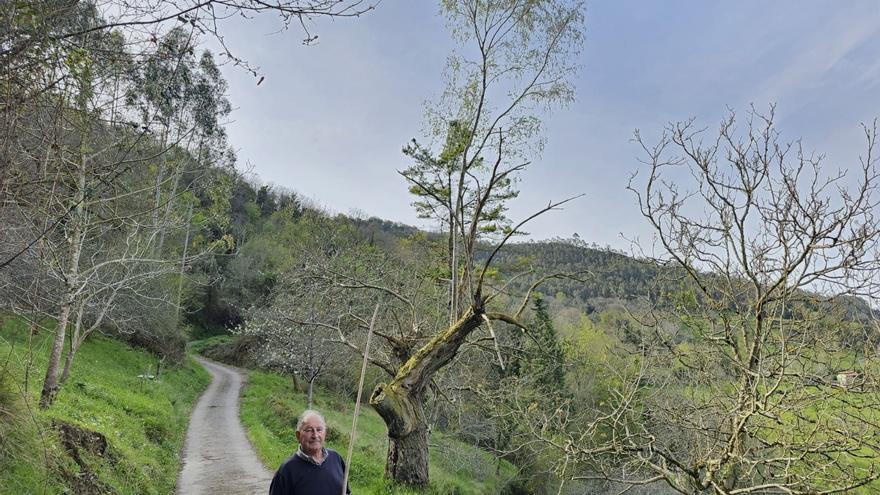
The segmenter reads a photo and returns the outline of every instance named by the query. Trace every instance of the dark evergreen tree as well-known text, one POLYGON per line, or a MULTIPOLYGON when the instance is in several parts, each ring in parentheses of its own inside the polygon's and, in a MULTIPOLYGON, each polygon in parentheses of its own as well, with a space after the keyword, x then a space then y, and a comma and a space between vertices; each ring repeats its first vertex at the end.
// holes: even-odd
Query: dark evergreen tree
POLYGON ((547 396, 557 398, 564 396, 565 384, 564 353, 556 334, 549 312, 546 301, 538 294, 533 300, 532 308, 534 312, 534 320, 530 328, 533 338, 527 345, 527 357, 523 367, 523 374, 534 382, 535 387, 554 392, 547 396))

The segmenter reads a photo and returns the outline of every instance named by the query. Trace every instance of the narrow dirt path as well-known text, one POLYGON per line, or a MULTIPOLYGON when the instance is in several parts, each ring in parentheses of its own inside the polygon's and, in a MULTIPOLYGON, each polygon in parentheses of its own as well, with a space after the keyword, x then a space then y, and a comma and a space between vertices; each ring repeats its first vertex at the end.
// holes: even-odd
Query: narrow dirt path
POLYGON ((178 480, 176 494, 181 495, 250 495, 267 493, 272 475, 259 461, 248 440, 239 419, 239 393, 244 380, 243 374, 236 369, 196 357, 212 376, 212 382, 197 403, 190 420, 183 455, 183 467, 178 480))

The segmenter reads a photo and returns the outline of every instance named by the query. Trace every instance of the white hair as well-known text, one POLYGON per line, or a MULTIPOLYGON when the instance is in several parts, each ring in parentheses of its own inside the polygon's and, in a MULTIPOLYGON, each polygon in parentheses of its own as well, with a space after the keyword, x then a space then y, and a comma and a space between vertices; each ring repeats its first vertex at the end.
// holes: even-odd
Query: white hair
POLYGON ((326 426, 326 422, 322 414, 315 410, 309 409, 304 411, 299 415, 296 426, 296 431, 300 431, 302 426, 307 418, 310 416, 315 416, 320 419, 321 423, 326 426))

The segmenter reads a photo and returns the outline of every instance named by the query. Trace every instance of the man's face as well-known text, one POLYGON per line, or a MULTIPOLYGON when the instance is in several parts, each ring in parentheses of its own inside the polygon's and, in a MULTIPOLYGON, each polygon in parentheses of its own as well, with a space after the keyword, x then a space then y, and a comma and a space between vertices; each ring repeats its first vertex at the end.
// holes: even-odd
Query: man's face
POLYGON ((318 416, 310 415, 305 418, 301 427, 296 433, 297 438, 304 452, 314 457, 322 451, 325 437, 326 429, 325 425, 318 416))

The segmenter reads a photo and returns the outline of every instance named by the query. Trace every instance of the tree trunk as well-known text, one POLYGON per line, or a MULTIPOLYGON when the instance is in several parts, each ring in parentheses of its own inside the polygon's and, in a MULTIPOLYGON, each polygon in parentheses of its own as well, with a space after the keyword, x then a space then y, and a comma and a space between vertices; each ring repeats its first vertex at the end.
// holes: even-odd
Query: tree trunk
POLYGON ((66 382, 70 375, 71 368, 74 354, 77 350, 75 347, 71 347, 68 351, 65 360, 64 366, 59 380, 58 387, 63 386, 65 382, 66 382))
POLYGON ((429 481, 428 458, 428 428, 421 395, 415 396, 402 389, 393 386, 379 384, 369 401, 387 424, 389 440, 385 472, 385 476, 399 483, 422 487, 427 486, 429 481))
POLYGON ((74 354, 77 350, 75 342, 76 340, 75 338, 71 338, 70 346, 66 355, 65 360, 64 366, 59 379, 58 386, 59 388, 64 385, 68 378, 69 378, 74 354))
MULTIPOLYGON (((458 316, 457 311, 457 305, 455 301, 457 301, 457 271, 455 253, 455 217, 453 212, 450 208, 447 221, 449 230, 447 240, 447 266, 450 272, 449 312, 449 325, 453 325, 458 316)), ((448 182, 449 191, 451 191, 452 184, 451 175, 448 182)))
POLYGON ((313 389, 314 379, 312 379, 308 381, 307 399, 307 409, 311 410, 312 409, 313 401, 313 389))
POLYGON ((426 486, 429 480, 428 465, 428 431, 426 427, 401 438, 389 437, 389 445, 386 463, 386 475, 399 482, 415 486, 426 486))
POLYGON ((389 444, 385 475, 396 482, 422 487, 428 485, 428 423, 424 408, 423 394, 434 373, 452 360, 468 335, 483 323, 483 309, 471 307, 465 315, 419 350, 403 365, 389 384, 379 384, 371 395, 370 403, 382 418, 388 427, 389 444))
MULTIPOLYGON (((172 172, 174 175, 174 182, 168 199, 165 204, 164 212, 160 222, 161 226, 159 231, 160 233, 158 241, 157 252, 161 253, 163 248, 167 229, 167 225, 172 210, 173 200, 176 196, 179 185, 181 171, 178 169, 172 172)), ((166 163, 165 154, 163 154, 163 163, 166 163)))
POLYGON ((158 230, 159 226, 159 211, 161 204, 161 187, 164 180, 164 170, 166 159, 166 155, 165 151, 167 145, 169 129, 167 123, 163 129, 162 137, 160 142, 162 147, 163 152, 157 165, 157 172, 154 189, 154 202, 153 209, 151 212, 151 222, 154 230, 158 230))
POLYGON ((180 312, 182 296, 183 283, 185 271, 187 253, 190 240, 192 215, 193 206, 191 202, 188 208, 186 230, 186 234, 182 251, 179 273, 176 304, 176 311, 175 324, 179 326, 180 320, 180 312))
MULTIPOLYGON (((70 257, 71 265, 68 275, 68 279, 65 285, 65 291, 62 302, 54 339, 48 362, 39 404, 40 408, 45 409, 49 407, 54 400, 60 386, 58 379, 58 369, 61 359, 66 334, 66 330, 75 301, 75 289, 74 285, 77 279, 81 244, 79 228, 75 228, 71 240, 70 257)), ((72 358, 72 354, 68 353, 68 357, 72 358)))
POLYGON ((74 356, 79 347, 80 337, 80 333, 84 309, 81 301, 78 306, 76 320, 74 324, 72 335, 70 334, 68 351, 66 355, 63 369, 58 384, 59 387, 63 386, 69 377, 74 356))
POLYGON ((52 404, 59 388, 58 371, 66 333, 66 328, 72 311, 76 303, 77 293, 77 285, 79 278, 79 263, 83 245, 83 217, 86 181, 84 152, 80 157, 78 176, 78 187, 74 198, 76 206, 71 216, 72 228, 69 232, 68 243, 69 266, 68 267, 55 335, 48 362, 39 404, 41 409, 46 409, 52 404))
POLYGON ((70 293, 65 295, 65 301, 62 305, 49 358, 46 373, 43 384, 39 405, 41 409, 46 409, 51 405, 55 398, 59 387, 58 380, 58 368, 63 348, 66 331, 72 304, 72 291, 67 291, 70 293))

